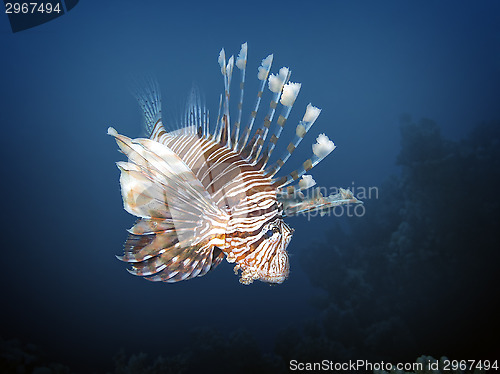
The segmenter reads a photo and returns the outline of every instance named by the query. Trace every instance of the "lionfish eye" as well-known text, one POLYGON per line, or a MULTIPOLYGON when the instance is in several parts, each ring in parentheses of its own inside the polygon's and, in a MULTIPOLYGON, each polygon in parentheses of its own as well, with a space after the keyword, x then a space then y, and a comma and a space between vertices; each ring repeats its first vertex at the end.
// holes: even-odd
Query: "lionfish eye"
POLYGON ((263 235, 267 238, 269 238, 273 236, 274 232, 274 230, 269 230, 263 235))

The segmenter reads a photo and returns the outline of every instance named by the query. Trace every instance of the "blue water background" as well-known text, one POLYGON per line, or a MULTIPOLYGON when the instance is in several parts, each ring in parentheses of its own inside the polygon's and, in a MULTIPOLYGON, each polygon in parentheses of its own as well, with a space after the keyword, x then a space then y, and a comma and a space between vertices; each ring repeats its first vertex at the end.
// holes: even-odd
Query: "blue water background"
POLYGON ((260 283, 242 287, 227 262, 205 277, 172 285, 150 283, 126 273, 124 265, 115 259, 134 219, 123 210, 115 161, 122 159, 113 140, 105 134, 108 125, 131 137, 141 135, 141 113, 127 87, 131 75, 153 73, 160 81, 167 120, 177 116, 194 81, 202 91, 214 121, 223 84, 217 60, 219 49, 225 47, 228 55, 238 53, 241 42, 249 42, 246 104, 254 105, 257 66, 268 53, 275 53, 273 72, 283 65, 292 69, 292 80, 304 83, 283 137, 286 144, 309 101, 324 110, 290 164, 293 168, 309 157, 315 136, 324 132, 339 146, 312 174, 320 186, 377 186, 390 175, 400 173, 395 161, 400 148, 399 119, 403 113, 435 120, 447 138, 458 140, 480 121, 500 118, 500 4, 496 1, 400 1, 244 2, 98 1, 82 0, 69 14, 43 25, 13 35, 5 16, 0 15, 0 87, 2 232, 0 286, 2 298, 0 335, 38 344, 56 358, 79 367, 108 367, 113 354, 123 347, 128 352, 144 351, 153 355, 179 351, 189 344, 189 330, 209 325, 227 333, 240 328, 250 330, 264 351, 271 350, 278 330, 296 325, 316 314, 308 299, 315 292, 296 257, 327 232, 336 218, 293 218, 288 221, 296 231, 290 247, 291 276, 283 285, 273 287, 260 283))

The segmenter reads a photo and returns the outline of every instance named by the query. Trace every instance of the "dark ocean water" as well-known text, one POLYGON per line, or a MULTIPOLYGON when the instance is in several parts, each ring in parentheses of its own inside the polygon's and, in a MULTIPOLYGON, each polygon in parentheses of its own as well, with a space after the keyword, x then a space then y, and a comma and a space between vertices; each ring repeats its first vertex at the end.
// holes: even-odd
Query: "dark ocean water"
MULTIPOLYGON (((337 271, 340 264, 312 247, 330 248, 355 275, 361 260, 372 272, 386 254, 384 245, 371 246, 379 229, 365 224, 363 232, 352 228, 366 217, 298 217, 287 220, 296 230, 290 246, 291 276, 284 284, 273 287, 260 283, 242 287, 227 262, 203 278, 175 284, 154 284, 129 275, 114 255, 119 253, 134 218, 123 211, 115 161, 122 159, 106 130, 109 125, 132 138, 141 135, 141 113, 127 87, 132 75, 150 73, 159 78, 167 119, 178 116, 193 82, 202 90, 214 121, 223 84, 216 58, 222 46, 228 55, 238 53, 241 43, 248 42, 247 105, 254 105, 257 66, 267 54, 274 53, 274 72, 283 65, 292 68, 292 80, 304 84, 289 121, 296 124, 309 101, 324 110, 289 166, 294 168, 308 156, 315 137, 324 131, 339 147, 311 173, 319 185, 378 189, 382 200, 384 180, 404 172, 395 162, 401 150, 400 119, 416 123, 423 117, 435 121, 445 141, 460 142, 480 122, 500 121, 500 4, 496 1, 410 1, 226 2, 100 1, 82 0, 68 14, 40 26, 12 34, 6 15, 0 16, 1 180, 2 213, 0 338, 38 346, 46 362, 61 362, 75 372, 114 372, 113 356, 122 348, 127 356, 144 351, 153 359, 203 347, 198 331, 225 339, 239 329, 248 332, 261 353, 301 359, 301 350, 278 350, 285 343, 294 344, 285 332, 318 323, 326 337, 325 344, 340 344, 350 355, 318 359, 369 358, 413 361, 422 354, 466 359, 498 356, 499 325, 495 320, 498 278, 487 265, 499 259, 493 250, 499 239, 494 235, 479 247, 453 248, 458 253, 481 252, 470 266, 453 268, 454 256, 448 241, 434 244, 450 261, 435 260, 436 267, 419 272, 410 266, 404 273, 415 271, 412 283, 401 283, 402 293, 414 309, 387 306, 381 314, 373 313, 370 324, 364 326, 347 283, 345 295, 317 278, 337 271), (408 338, 395 349, 363 351, 364 347, 384 345, 398 333, 376 334, 360 349, 357 344, 392 317, 401 319, 408 338), (336 243, 335 223, 357 238, 356 255, 336 243), (446 278, 451 292, 441 304, 432 292, 434 282, 441 283, 446 278), (369 256, 360 255, 362 248, 370 248, 369 256), (357 327, 349 327, 351 313, 357 327), (428 288, 417 287, 430 281, 428 288)), ((473 169, 447 169, 451 175, 466 174, 457 184, 439 190, 460 197, 440 208, 438 222, 451 220, 446 210, 456 212, 463 196, 475 196, 480 203, 474 211, 492 226, 470 228, 477 239, 491 234, 499 227, 494 187, 498 181, 498 164, 492 164, 470 184, 463 182, 473 169), (492 201, 487 212, 480 209, 486 199, 492 201)), ((393 288, 383 286, 384 269, 379 277, 372 277, 363 306, 366 313, 393 288)), ((384 195, 395 213, 413 208, 401 197, 384 195)), ((490 148, 478 146, 471 151, 484 166, 499 154, 477 154, 490 148)), ((387 236, 396 253, 413 246, 387 236)), ((299 333, 298 346, 308 339, 299 333)), ((452 227, 446 237, 453 237, 457 226, 452 227)), ((283 134, 285 144, 293 132, 283 134)), ((14 343, 3 343, 3 351, 14 343)), ((433 262, 433 256, 419 261, 433 262)), ((373 208, 384 210, 384 203, 373 208)))

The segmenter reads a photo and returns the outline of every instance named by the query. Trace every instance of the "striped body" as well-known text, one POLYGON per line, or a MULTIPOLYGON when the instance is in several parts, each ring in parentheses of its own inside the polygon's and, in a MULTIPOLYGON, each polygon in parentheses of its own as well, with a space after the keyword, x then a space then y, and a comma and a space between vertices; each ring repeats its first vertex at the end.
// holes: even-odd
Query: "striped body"
POLYGON ((229 217, 226 229, 225 244, 220 248, 227 256, 228 262, 236 262, 236 270, 242 269, 242 283, 250 283, 255 279, 276 283, 280 283, 287 278, 289 267, 286 249, 293 231, 281 220, 282 210, 276 196, 276 190, 273 186, 272 178, 265 176, 262 171, 242 158, 239 153, 229 149, 210 139, 201 138, 197 135, 170 135, 157 124, 150 138, 166 146, 178 155, 210 194, 216 205, 227 212, 229 217))

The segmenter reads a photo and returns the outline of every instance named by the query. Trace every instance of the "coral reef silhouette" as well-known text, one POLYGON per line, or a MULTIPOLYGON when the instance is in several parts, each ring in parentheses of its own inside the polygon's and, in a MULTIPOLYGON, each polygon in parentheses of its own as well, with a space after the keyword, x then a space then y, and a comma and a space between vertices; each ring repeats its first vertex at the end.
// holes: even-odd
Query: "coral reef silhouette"
MULTIPOLYGON (((380 189, 380 198, 366 202, 366 214, 363 219, 351 220, 348 233, 337 224, 329 231, 326 243, 316 243, 301 253, 301 262, 313 285, 325 291, 316 301, 321 318, 302 331, 302 340, 311 340, 317 347, 314 352, 322 351, 345 358, 367 357, 374 358, 409 359, 417 352, 465 357, 493 357, 500 347, 494 338, 500 330, 497 315, 499 311, 493 285, 498 284, 499 276, 495 268, 499 258, 499 202, 495 195, 500 187, 500 123, 484 123, 476 127, 466 139, 458 142, 444 139, 436 123, 426 118, 415 124, 407 115, 401 122, 401 151, 396 162, 402 167, 401 175, 389 178, 380 189)), ((292 350, 286 355, 297 356, 300 352, 292 350)))

